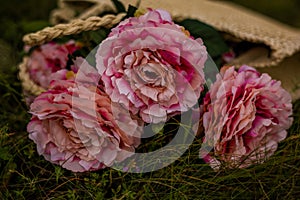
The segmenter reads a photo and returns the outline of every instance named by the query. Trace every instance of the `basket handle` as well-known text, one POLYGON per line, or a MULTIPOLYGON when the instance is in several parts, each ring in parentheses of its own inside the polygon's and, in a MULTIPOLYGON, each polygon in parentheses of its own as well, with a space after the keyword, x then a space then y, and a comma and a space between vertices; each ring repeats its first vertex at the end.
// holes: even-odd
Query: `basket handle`
POLYGON ((59 24, 52 27, 47 27, 35 33, 31 33, 24 36, 23 38, 23 42, 28 45, 32 46, 39 45, 43 44, 57 38, 68 35, 78 34, 85 31, 95 30, 101 28, 101 27, 106 28, 110 28, 117 24, 123 19, 126 14, 127 13, 120 13, 116 15, 109 14, 102 17, 98 17, 94 16, 90 17, 85 20, 79 19, 72 20, 70 23, 66 24, 59 24))

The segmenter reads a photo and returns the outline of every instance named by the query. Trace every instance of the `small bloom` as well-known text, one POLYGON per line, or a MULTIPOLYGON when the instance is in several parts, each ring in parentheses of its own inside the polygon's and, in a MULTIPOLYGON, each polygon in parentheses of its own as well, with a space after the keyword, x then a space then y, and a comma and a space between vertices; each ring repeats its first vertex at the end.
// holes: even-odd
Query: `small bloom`
POLYGON ((29 74, 31 79, 38 85, 46 89, 48 88, 50 83, 53 78, 53 74, 58 71, 62 70, 66 71, 67 63, 68 59, 69 59, 68 55, 70 55, 82 47, 72 40, 64 44, 59 44, 52 42, 42 45, 32 51, 29 57, 27 64, 27 70, 29 74))
POLYGON ((125 20, 112 30, 108 38, 101 43, 96 54, 96 65, 105 86, 106 91, 113 101, 123 105, 134 114, 139 115, 146 123, 155 123, 164 122, 170 117, 187 110, 196 104, 205 83, 203 68, 207 57, 206 49, 201 39, 195 40, 189 36, 185 30, 181 27, 173 22, 169 13, 163 10, 150 10, 146 14, 139 17, 133 17, 125 20))
POLYGON ((285 139, 287 135, 287 129, 292 125, 292 110, 291 97, 288 92, 281 87, 281 83, 272 79, 268 74, 261 74, 253 68, 244 65, 236 72, 233 67, 229 67, 218 76, 216 81, 211 87, 204 99, 203 120, 203 124, 205 131, 204 144, 213 147, 213 152, 207 155, 200 151, 200 155, 214 168, 217 169, 223 164, 230 168, 241 167, 239 168, 247 167, 254 163, 259 163, 263 162, 274 153, 277 148, 279 142, 285 139))
POLYGON ((91 70, 84 73, 78 72, 75 80, 55 80, 51 82, 49 90, 36 97, 30 108, 30 112, 33 116, 27 128, 30 138, 36 143, 39 154, 44 156, 46 160, 63 167, 74 172, 80 172, 101 169, 107 166, 111 166, 116 162, 120 162, 133 154, 135 149, 140 144, 140 135, 142 130, 143 124, 139 121, 133 119, 123 111, 125 109, 120 106, 111 102, 109 98, 104 92, 101 84, 97 84, 100 78, 96 71, 91 70))

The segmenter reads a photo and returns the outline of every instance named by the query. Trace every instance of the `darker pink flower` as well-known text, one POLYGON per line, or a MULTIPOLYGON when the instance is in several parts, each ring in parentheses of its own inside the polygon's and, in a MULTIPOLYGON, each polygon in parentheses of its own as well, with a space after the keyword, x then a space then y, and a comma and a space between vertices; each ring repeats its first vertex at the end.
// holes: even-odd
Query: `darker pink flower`
POLYGON ((177 25, 171 20, 170 14, 162 10, 151 10, 143 16, 130 18, 122 22, 115 28, 111 32, 108 38, 101 43, 98 49, 96 56, 97 68, 102 77, 101 78, 104 83, 106 91, 113 101, 123 105, 134 114, 138 114, 145 122, 152 123, 157 123, 165 121, 171 116, 186 111, 196 104, 205 83, 203 68, 207 57, 206 49, 201 39, 195 40, 188 35, 184 28, 177 25))
POLYGON ((222 163, 227 167, 231 168, 238 167, 247 167, 254 163, 259 163, 263 162, 274 153, 277 148, 279 142, 285 139, 287 135, 287 129, 292 125, 292 110, 291 97, 286 90, 283 89, 279 81, 272 80, 268 74, 261 74, 253 68, 247 66, 243 66, 236 72, 232 66, 217 76, 217 80, 211 87, 204 100, 204 106, 203 124, 205 131, 204 144, 213 147, 213 153, 205 156, 205 152, 200 152, 200 156, 203 156, 205 161, 209 163, 213 168, 218 169, 222 163))
MULTIPOLYGON (((53 42, 48 43, 41 46, 33 50, 29 57, 27 64, 27 69, 29 73, 31 79, 38 85, 46 89, 49 87, 50 81, 53 79, 52 74, 58 71, 64 69, 66 72, 67 62, 69 58, 68 55, 70 55, 81 47, 72 40, 64 44, 60 44, 53 42)), ((75 70, 74 68, 70 70, 75 70)))
POLYGON ((74 172, 80 172, 101 169, 107 166, 111 166, 116 162, 120 162, 133 154, 135 149, 140 144, 140 136, 143 125, 138 121, 133 119, 125 113, 122 107, 116 104, 112 104, 109 98, 103 91, 103 86, 97 84, 100 77, 94 70, 83 73, 78 72, 76 76, 76 80, 56 80, 51 82, 50 89, 37 97, 31 105, 30 112, 33 116, 27 128, 30 138, 36 143, 39 154, 44 156, 46 160, 59 165, 74 172))

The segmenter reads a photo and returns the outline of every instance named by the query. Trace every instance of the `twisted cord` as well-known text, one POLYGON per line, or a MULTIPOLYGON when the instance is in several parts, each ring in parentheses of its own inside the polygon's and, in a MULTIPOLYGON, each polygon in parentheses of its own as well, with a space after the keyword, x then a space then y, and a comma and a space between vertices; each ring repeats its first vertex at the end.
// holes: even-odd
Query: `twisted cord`
POLYGON ((24 43, 31 46, 40 45, 44 43, 48 42, 56 38, 68 35, 71 35, 78 34, 84 31, 96 30, 102 27, 106 28, 110 28, 119 23, 126 14, 125 13, 121 13, 117 15, 106 15, 103 17, 98 17, 94 16, 90 17, 85 20, 80 19, 76 19, 67 24, 59 24, 53 27, 47 27, 42 30, 35 33, 28 34, 23 37, 23 39, 24 43))

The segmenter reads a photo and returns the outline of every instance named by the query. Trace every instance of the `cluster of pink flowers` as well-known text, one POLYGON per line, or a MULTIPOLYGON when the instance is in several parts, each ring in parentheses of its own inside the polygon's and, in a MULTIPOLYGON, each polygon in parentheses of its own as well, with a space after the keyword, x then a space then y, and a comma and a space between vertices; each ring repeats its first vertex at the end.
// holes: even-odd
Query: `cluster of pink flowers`
MULTIPOLYGON (((158 123, 165 122, 173 116, 190 110, 197 104, 205 84, 204 66, 208 57, 206 49, 201 39, 195 39, 182 27, 173 22, 169 13, 162 10, 150 10, 140 17, 132 17, 123 21, 116 27, 112 29, 108 37, 101 42, 95 56, 96 62, 96 69, 90 66, 84 58, 73 59, 74 64, 69 69, 65 69, 70 55, 81 47, 72 41, 62 45, 51 42, 32 51, 28 63, 28 71, 33 81, 47 90, 34 99, 30 107, 32 118, 28 126, 29 137, 37 144, 38 153, 43 156, 49 161, 72 171, 77 172, 96 170, 111 166, 115 163, 121 162, 134 154, 135 148, 139 146, 145 123, 158 123)), ((218 168, 222 163, 226 163, 229 167, 246 167, 253 163, 261 162, 273 154, 277 147, 278 142, 282 141, 287 135, 286 131, 292 123, 292 107, 290 95, 280 86, 280 82, 273 80, 266 74, 260 74, 254 69, 245 65, 237 71, 232 67, 222 71, 204 98, 201 108, 204 130, 204 142, 212 147, 212 152, 205 152, 204 159, 214 168, 218 168)))

